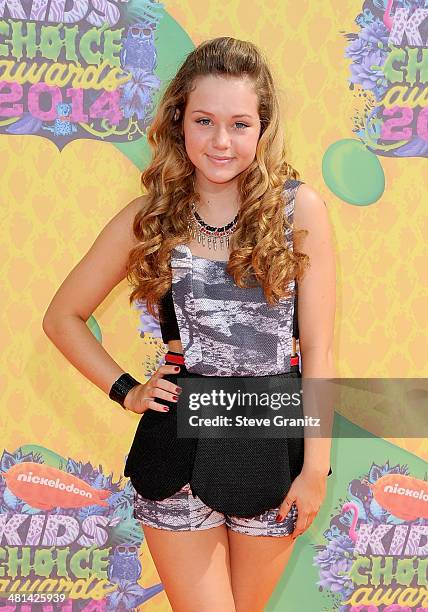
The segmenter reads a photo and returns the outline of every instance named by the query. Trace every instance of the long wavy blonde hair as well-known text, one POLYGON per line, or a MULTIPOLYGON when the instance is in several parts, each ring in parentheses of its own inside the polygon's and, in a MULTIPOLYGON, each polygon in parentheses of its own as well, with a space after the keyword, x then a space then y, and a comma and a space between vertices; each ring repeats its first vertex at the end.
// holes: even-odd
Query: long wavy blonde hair
POLYGON ((182 124, 187 100, 197 77, 209 75, 250 79, 258 96, 258 110, 261 128, 254 161, 238 177, 238 191, 241 200, 237 228, 231 238, 231 251, 226 269, 238 287, 261 285, 268 304, 276 304, 279 298, 290 294, 288 286, 292 279, 299 279, 310 262, 307 255, 290 249, 285 240, 285 230, 291 227, 286 220, 283 191, 286 178, 298 179, 300 174, 287 163, 278 99, 270 70, 258 48, 250 42, 227 37, 221 37, 203 42, 189 54, 163 94, 153 121, 147 133, 147 138, 152 150, 152 161, 142 174, 141 181, 147 193, 143 207, 134 218, 133 231, 139 243, 130 252, 127 264, 127 277, 134 288, 129 297, 130 304, 135 300, 146 301, 148 313, 159 318, 158 303, 171 287, 172 275, 170 266, 171 250, 179 244, 190 242, 191 238, 188 228, 189 204, 200 199, 195 187, 194 166, 186 154, 182 124))

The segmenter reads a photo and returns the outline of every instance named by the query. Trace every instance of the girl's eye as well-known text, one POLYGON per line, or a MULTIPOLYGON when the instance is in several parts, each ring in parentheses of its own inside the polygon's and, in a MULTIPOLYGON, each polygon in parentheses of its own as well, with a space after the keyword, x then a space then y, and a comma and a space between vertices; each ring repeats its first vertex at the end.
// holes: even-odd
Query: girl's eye
MULTIPOLYGON (((198 120, 196 120, 196 123, 204 125, 208 125, 206 123, 202 124, 201 122, 207 121, 209 122, 211 120, 204 118, 198 120)), ((239 129, 243 129, 248 127, 248 125, 247 125, 242 122, 236 122, 235 125, 240 125, 245 127, 241 128, 237 128, 239 129)))

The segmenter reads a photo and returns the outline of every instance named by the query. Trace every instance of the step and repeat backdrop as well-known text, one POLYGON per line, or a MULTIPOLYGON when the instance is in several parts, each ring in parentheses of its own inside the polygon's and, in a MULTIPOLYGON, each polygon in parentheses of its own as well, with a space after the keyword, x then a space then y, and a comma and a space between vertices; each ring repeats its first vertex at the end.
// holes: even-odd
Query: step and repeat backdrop
MULTIPOLYGON (((0 532, 0 607, 8 611, 143 610, 162 612, 171 610, 139 524, 132 516, 133 487, 122 471, 139 417, 126 412, 81 375, 52 344, 42 330, 42 317, 59 284, 89 249, 106 222, 140 192, 140 172, 151 158, 145 137, 162 90, 187 55, 202 40, 226 35, 254 41, 269 59, 279 89, 290 163, 299 170, 302 179, 321 193, 330 212, 337 256, 337 312, 334 350, 339 378, 418 378, 427 377, 427 277, 426 273, 428 117, 427 92, 428 3, 424 0, 348 0, 252 2, 154 2, 147 0, 0 0, 0 117, 1 293, 0 532)), ((333 476, 329 479, 327 499, 311 528, 297 541, 295 553, 268 605, 268 612, 423 612, 427 610, 428 442, 424 436, 403 438, 399 418, 392 437, 384 438, 378 422, 342 414, 338 406, 332 456, 333 476)), ((143 380, 161 363, 165 350, 157 324, 140 305, 128 306, 129 285, 124 279, 89 318, 86 325, 124 370, 143 380)), ((406 419, 406 406, 399 406, 402 422, 406 419)))

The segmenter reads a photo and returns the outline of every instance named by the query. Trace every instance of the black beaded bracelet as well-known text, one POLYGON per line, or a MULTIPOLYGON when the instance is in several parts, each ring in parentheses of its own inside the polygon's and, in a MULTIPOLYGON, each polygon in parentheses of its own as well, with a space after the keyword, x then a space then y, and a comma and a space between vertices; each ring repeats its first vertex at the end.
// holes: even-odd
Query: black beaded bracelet
POLYGON ((124 373, 114 382, 110 390, 109 394, 109 398, 118 403, 125 409, 124 402, 125 398, 127 394, 131 389, 137 385, 142 384, 134 378, 128 373, 124 373))

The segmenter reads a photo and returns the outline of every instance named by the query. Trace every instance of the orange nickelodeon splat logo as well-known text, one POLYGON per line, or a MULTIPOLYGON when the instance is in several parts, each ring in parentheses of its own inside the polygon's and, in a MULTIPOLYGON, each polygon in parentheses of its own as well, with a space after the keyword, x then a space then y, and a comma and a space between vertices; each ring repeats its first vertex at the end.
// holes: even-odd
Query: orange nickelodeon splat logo
POLYGON ((50 510, 56 507, 71 508, 76 508, 93 505, 108 506, 105 498, 112 493, 104 489, 95 489, 79 478, 54 467, 33 462, 22 462, 13 466, 6 472, 0 473, 5 478, 7 485, 11 492, 34 508, 45 510, 50 510))
POLYGON ((387 509, 390 513, 399 518, 407 521, 419 518, 428 518, 428 482, 409 476, 398 474, 389 474, 378 479, 375 483, 370 485, 376 500, 383 508, 387 509))

